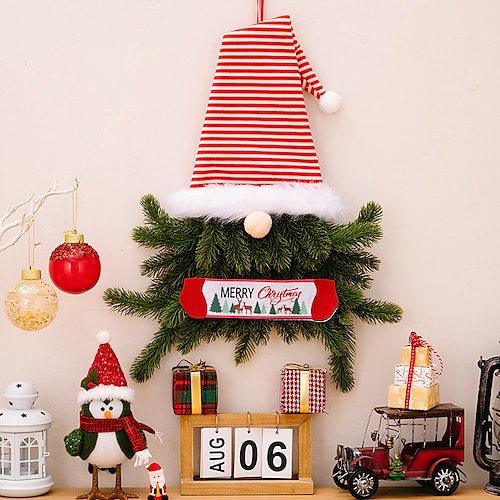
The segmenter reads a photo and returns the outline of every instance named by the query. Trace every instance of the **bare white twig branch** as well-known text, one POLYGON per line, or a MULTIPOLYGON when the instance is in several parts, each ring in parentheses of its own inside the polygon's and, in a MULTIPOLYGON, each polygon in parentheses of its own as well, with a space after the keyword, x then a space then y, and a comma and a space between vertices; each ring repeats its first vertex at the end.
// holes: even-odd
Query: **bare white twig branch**
POLYGON ((78 189, 79 181, 75 178, 75 184, 71 189, 63 190, 57 190, 57 183, 55 182, 53 187, 48 189, 45 193, 36 198, 32 194, 25 200, 11 207, 9 205, 4 214, 0 219, 0 241, 7 232, 12 230, 18 228, 14 235, 10 240, 3 244, 0 244, 0 252, 14 245, 29 229, 37 213, 48 197, 52 196, 70 194, 74 192, 78 189), (29 203, 28 211, 24 213, 17 219, 7 222, 7 220, 11 217, 22 207, 26 207, 29 203))

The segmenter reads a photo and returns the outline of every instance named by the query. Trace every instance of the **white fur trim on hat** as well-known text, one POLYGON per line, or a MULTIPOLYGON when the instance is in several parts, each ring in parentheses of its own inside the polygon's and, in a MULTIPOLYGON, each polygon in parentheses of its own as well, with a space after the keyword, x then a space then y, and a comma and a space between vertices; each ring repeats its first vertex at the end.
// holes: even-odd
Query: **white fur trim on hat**
POLYGON ((260 185, 240 184, 214 184, 198 188, 192 188, 176 192, 167 197, 165 207, 168 214, 175 218, 217 218, 227 221, 236 221, 244 218, 250 213, 256 211, 263 211, 274 215, 286 214, 294 216, 305 215, 314 215, 322 219, 330 221, 336 221, 341 218, 344 211, 343 205, 338 194, 325 184, 321 183, 313 183, 298 182, 294 183, 285 183, 260 185))
POLYGON ((95 400, 103 401, 107 399, 120 399, 129 402, 133 402, 134 390, 127 386, 103 385, 96 385, 96 386, 88 390, 81 388, 78 394, 78 402, 80 405, 88 403, 95 400))

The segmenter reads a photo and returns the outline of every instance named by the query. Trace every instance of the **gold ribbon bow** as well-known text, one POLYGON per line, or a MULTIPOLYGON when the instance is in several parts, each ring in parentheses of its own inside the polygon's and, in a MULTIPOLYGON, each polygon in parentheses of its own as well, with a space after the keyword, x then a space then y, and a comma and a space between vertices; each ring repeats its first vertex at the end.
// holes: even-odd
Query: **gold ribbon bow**
POLYGON ((197 364, 190 365, 191 398, 191 414, 202 414, 202 401, 201 378, 201 371, 205 371, 206 365, 204 361, 200 360, 201 361, 197 364))
POLYGON ((294 369, 298 369, 300 373, 300 413, 309 413, 310 411, 309 405, 310 395, 309 386, 310 388, 310 368, 308 364, 301 365, 292 363, 285 364, 285 368, 294 369))
POLYGON ((183 359, 179 363, 176 368, 182 369, 183 367, 179 366, 181 362, 186 362, 189 366, 190 375, 191 393, 191 414, 202 414, 202 400, 201 377, 201 371, 204 371, 206 369, 206 365, 205 361, 201 360, 196 364, 193 364, 187 360, 183 359))

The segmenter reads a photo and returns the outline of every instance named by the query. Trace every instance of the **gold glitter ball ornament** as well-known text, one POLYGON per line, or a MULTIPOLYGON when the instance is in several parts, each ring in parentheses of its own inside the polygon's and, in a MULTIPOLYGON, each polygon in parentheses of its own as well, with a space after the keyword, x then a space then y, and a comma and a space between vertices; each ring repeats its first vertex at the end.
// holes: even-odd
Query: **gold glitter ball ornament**
POLYGON ((7 293, 4 304, 6 313, 9 320, 14 326, 26 331, 35 331, 40 330, 48 326, 54 319, 57 313, 58 307, 58 300, 56 292, 52 286, 41 278, 41 271, 36 269, 27 269, 22 271, 22 279, 11 287, 7 293))

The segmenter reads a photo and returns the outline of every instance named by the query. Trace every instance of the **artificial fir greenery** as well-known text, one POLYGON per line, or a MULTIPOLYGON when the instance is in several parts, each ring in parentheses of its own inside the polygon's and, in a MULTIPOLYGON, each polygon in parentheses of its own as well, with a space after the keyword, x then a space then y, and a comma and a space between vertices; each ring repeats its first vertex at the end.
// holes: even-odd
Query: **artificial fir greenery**
POLYGON ((155 319, 159 324, 159 329, 133 362, 130 374, 135 381, 142 382, 150 378, 166 353, 173 348, 185 355, 202 343, 222 339, 235 345, 234 358, 237 365, 251 358, 258 346, 268 343, 273 330, 287 344, 301 339, 319 339, 329 354, 329 364, 332 381, 345 393, 354 387, 353 361, 355 354, 354 318, 370 323, 395 323, 401 319, 402 309, 396 304, 364 297, 372 282, 371 273, 379 268, 380 260, 367 250, 382 237, 381 225, 382 208, 374 202, 366 203, 353 223, 333 224, 311 215, 295 217, 286 215, 274 216, 271 232, 261 240, 251 237, 244 230, 242 221, 234 222, 197 218, 177 219, 169 217, 154 196, 147 194, 141 200, 145 221, 145 225, 134 228, 131 238, 140 245, 158 251, 141 264, 141 274, 152 280, 145 292, 128 291, 121 288, 108 288, 103 298, 110 308, 123 314, 155 319), (340 305, 332 318, 325 322, 234 319, 195 319, 188 317, 178 301, 184 279, 190 277, 233 279, 271 279, 275 280, 324 278, 335 280, 340 305))

